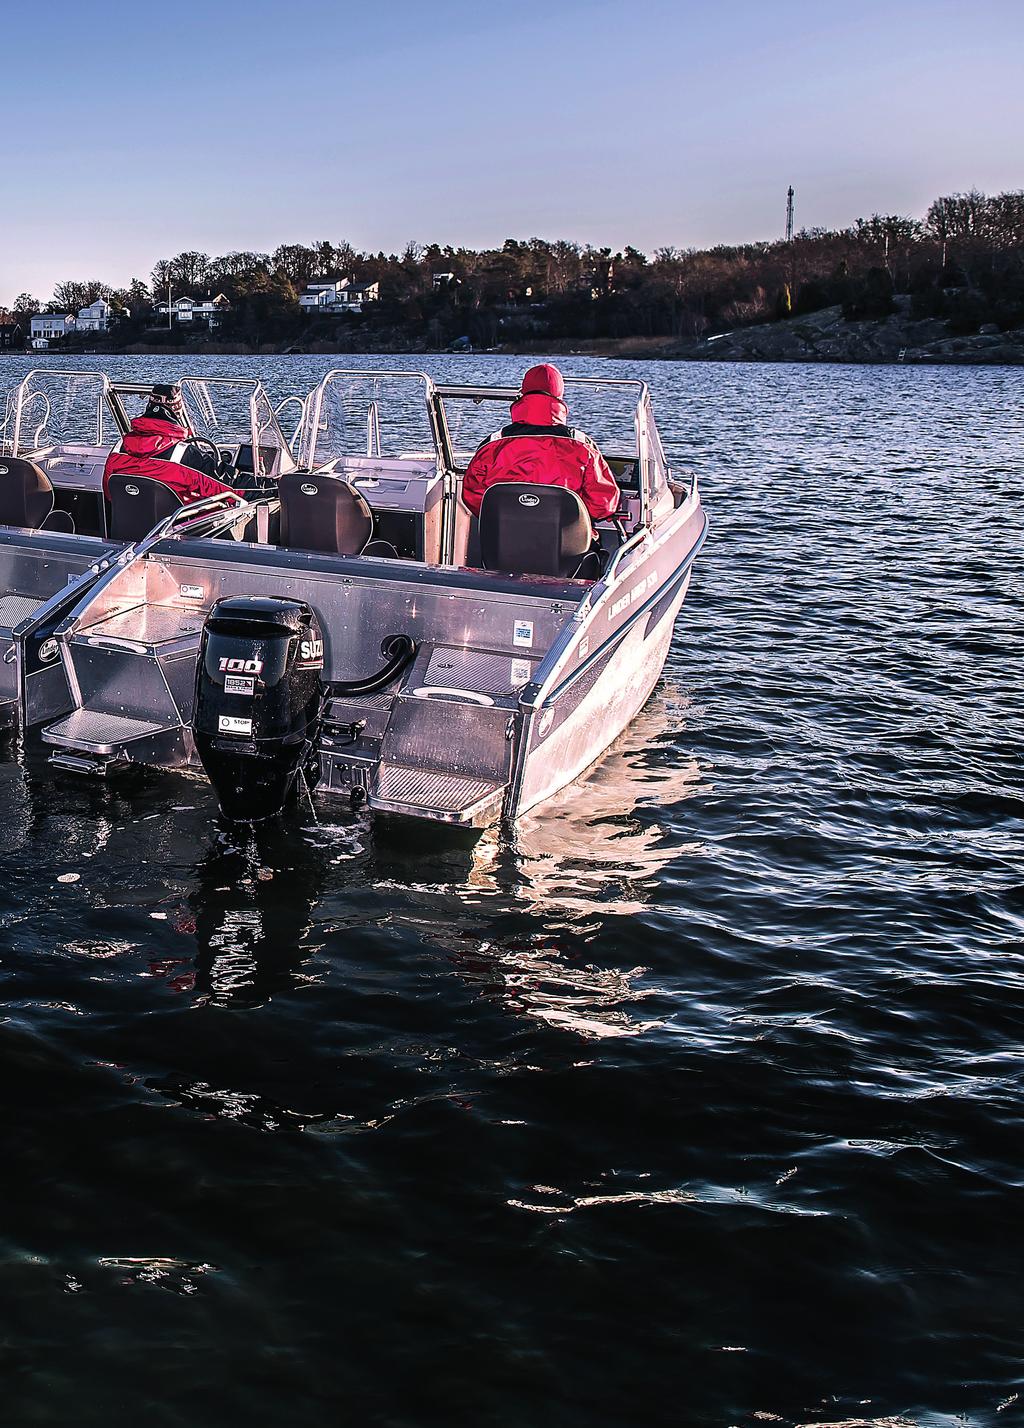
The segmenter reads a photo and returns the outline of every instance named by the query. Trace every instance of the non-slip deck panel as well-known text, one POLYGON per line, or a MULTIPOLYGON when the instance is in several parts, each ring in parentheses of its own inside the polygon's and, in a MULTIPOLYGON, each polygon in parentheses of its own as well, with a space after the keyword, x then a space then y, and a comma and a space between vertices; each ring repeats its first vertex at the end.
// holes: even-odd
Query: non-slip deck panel
POLYGON ((382 710, 389 708, 395 697, 394 689, 386 689, 372 694, 333 694, 328 709, 328 717, 332 716, 335 704, 343 705, 347 714, 352 708, 382 710))
POLYGON ((509 695, 516 692, 529 681, 534 662, 514 656, 463 648, 439 646, 432 651, 423 679, 426 685, 468 690, 490 695, 509 695))
POLYGON ((86 746, 100 752, 111 751, 120 745, 163 732, 171 726, 121 715, 79 709, 43 730, 43 739, 48 742, 70 745, 77 747, 86 746))
POLYGON ((205 610, 155 604, 144 604, 99 621, 82 629, 81 636, 129 640, 151 645, 163 643, 188 635, 199 635, 205 616, 205 610))
POLYGON ((488 780, 468 778, 429 770, 381 764, 371 790, 371 797, 393 804, 399 804, 413 808, 451 814, 457 814, 468 810, 490 794, 496 794, 503 786, 488 780))
POLYGON ((0 628, 12 630, 35 611, 43 602, 46 597, 33 597, 14 594, 0 595, 0 628))

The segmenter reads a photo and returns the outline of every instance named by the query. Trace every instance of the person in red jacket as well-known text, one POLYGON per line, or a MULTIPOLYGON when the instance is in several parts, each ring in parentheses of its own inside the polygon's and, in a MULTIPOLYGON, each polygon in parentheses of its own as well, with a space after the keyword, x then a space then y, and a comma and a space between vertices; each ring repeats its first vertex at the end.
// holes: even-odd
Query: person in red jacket
POLYGON ((523 379, 520 398, 511 405, 512 422, 482 444, 473 457, 463 479, 463 499, 473 514, 478 516, 484 493, 491 486, 504 481, 563 486, 577 493, 594 521, 613 516, 619 505, 619 490, 613 474, 595 445, 582 433, 569 427, 562 373, 551 364, 540 364, 529 369, 523 379))
POLYGON ((109 499, 109 478, 115 475, 129 475, 153 479, 170 488, 186 504, 233 489, 214 477, 215 464, 211 452, 191 443, 180 386, 159 384, 152 387, 145 414, 131 421, 130 430, 108 456, 104 467, 103 492, 109 499))

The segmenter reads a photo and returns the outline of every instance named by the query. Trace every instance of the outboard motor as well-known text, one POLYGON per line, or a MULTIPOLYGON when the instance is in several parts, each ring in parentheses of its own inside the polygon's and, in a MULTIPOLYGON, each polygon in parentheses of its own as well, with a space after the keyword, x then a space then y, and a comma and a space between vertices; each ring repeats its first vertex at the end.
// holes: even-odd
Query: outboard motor
POLYGON ((234 822, 254 822, 276 815, 296 793, 300 774, 312 785, 316 779, 317 741, 325 693, 322 681, 324 658, 322 633, 312 608, 302 600, 240 595, 216 601, 204 626, 198 664, 193 730, 199 755, 225 815, 234 822))

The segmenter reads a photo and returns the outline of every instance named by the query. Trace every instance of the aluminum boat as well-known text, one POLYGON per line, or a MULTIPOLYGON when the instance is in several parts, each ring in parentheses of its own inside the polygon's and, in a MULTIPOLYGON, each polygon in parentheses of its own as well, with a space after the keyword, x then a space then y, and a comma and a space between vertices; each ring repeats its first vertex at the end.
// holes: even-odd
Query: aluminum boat
POLYGON ((50 618, 19 624, 12 632, 26 727, 37 727, 58 765, 105 775, 138 763, 162 770, 205 770, 228 816, 259 818, 308 787, 314 798, 367 802, 373 813, 471 828, 512 821, 578 778, 642 709, 659 678, 707 525, 695 475, 676 479, 668 468, 645 383, 586 378, 565 381, 574 421, 598 443, 621 488, 620 510, 595 528, 599 549, 572 547, 569 494, 556 487, 499 486, 488 492, 478 521, 461 500, 461 480, 476 445, 504 423, 514 389, 436 384, 422 372, 334 371, 305 399, 294 470, 279 469, 272 490, 234 509, 202 514, 202 537, 180 520, 118 554, 50 618))

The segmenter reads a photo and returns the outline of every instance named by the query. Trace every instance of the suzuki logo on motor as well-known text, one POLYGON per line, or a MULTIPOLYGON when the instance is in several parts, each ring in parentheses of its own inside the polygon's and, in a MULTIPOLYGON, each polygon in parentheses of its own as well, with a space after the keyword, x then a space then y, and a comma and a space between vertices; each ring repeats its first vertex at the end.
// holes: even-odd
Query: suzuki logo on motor
POLYGON ((528 507, 537 507, 540 503, 540 498, 532 494, 521 494, 518 499, 521 506, 528 507))
POLYGON ((124 487, 126 495, 134 497, 140 495, 140 488, 133 484, 128 484, 124 487))
POLYGON ((318 639, 303 641, 300 644, 300 658, 304 660, 322 660, 324 651, 323 641, 318 639))
POLYGON ((314 495, 318 493, 318 486, 308 483, 303 483, 300 488, 302 493, 306 495, 314 495))
POLYGON ((245 659, 234 657, 222 657, 219 661, 219 672, 224 673, 252 674, 257 675, 262 673, 264 666, 263 661, 255 658, 245 659))

